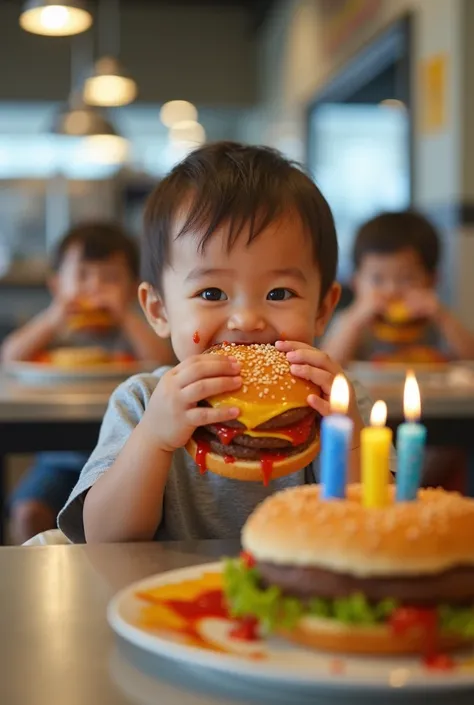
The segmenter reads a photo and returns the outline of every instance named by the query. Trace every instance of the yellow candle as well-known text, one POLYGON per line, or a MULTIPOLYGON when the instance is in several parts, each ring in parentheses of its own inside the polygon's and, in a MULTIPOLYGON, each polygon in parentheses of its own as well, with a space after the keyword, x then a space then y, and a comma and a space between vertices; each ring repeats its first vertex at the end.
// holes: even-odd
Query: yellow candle
POLYGON ((371 425, 361 431, 361 468, 363 491, 363 504, 367 507, 384 507, 388 502, 390 451, 392 439, 392 431, 385 426, 387 411, 386 403, 379 401, 373 407, 370 420, 371 425))

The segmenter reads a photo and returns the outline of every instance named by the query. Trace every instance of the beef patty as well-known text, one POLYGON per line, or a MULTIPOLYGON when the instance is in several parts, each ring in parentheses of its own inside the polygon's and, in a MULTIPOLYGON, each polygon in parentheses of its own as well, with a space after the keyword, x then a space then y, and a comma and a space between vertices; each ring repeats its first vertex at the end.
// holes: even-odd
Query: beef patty
POLYGON ((377 602, 386 598, 396 599, 402 604, 428 607, 446 603, 453 605, 474 605, 474 566, 461 566, 433 575, 425 575, 358 578, 352 575, 314 567, 305 567, 273 564, 268 562, 258 562, 256 566, 264 586, 277 585, 283 593, 303 599, 318 597, 329 599, 347 597, 356 593, 361 593, 371 602, 377 602))
MULTIPOLYGON (((276 455, 283 450, 281 446, 272 445, 272 441, 277 441, 282 439, 260 438, 245 437, 252 443, 249 445, 239 445, 235 442, 228 445, 221 444, 218 439, 204 428, 196 430, 195 437, 197 440, 202 439, 209 443, 212 451, 222 456, 231 456, 239 459, 250 460, 260 460, 263 450, 267 454, 275 453, 276 455)), ((306 442, 297 446, 287 444, 284 449, 285 456, 289 456, 294 455, 306 450, 316 437, 317 431, 315 422, 306 442)))
MULTIPOLYGON (((300 408, 290 409, 262 424, 253 429, 258 431, 267 430, 274 430, 293 425, 301 421, 308 416, 316 416, 316 412, 308 407, 302 407, 300 408)), ((246 426, 237 420, 225 421, 225 425, 231 428, 240 428, 245 431, 246 426)), ((201 402, 200 405, 209 406, 206 402, 201 402)))

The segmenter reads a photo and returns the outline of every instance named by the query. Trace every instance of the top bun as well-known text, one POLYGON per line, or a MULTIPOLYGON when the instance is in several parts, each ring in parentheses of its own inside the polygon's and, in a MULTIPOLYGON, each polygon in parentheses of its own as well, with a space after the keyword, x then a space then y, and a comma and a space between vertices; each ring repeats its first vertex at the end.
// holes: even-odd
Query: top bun
POLYGON ((101 308, 94 307, 88 300, 81 300, 78 304, 77 310, 69 316, 68 327, 70 331, 76 331, 86 329, 106 329, 114 327, 114 322, 109 312, 101 308))
POLYGON ((385 311, 383 316, 384 320, 394 325, 399 324, 404 324, 412 321, 413 318, 409 309, 404 301, 392 301, 387 307, 385 311))
POLYGON ((307 399, 310 394, 321 395, 320 388, 310 382, 293 376, 290 371, 290 366, 285 353, 278 351, 272 344, 234 344, 224 343, 208 349, 207 354, 231 356, 237 359, 241 366, 242 385, 238 390, 208 398, 208 403, 216 407, 222 405, 239 407, 241 411, 238 419, 248 428, 253 428, 290 409, 308 406, 307 399))
POLYGON ((394 502, 394 487, 390 487, 390 504, 380 509, 364 507, 362 503, 362 489, 360 485, 348 485, 347 498, 343 500, 321 500, 319 486, 311 485, 282 491, 264 500, 247 520, 242 532, 242 546, 259 561, 284 565, 313 566, 361 577, 401 575, 435 574, 461 565, 474 565, 474 500, 463 497, 457 493, 436 489, 419 490, 417 502, 394 502))

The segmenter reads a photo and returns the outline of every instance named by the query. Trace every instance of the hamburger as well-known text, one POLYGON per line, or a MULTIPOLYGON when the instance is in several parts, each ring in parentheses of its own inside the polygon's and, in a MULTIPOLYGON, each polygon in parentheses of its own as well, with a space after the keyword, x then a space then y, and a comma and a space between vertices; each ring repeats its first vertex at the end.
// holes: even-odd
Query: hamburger
POLYGON ((423 337, 427 324, 426 319, 413 318, 409 308, 403 300, 395 300, 390 303, 384 313, 375 322, 373 328, 373 333, 376 338, 384 342, 399 344, 412 344, 417 342, 423 337))
POLYGON ((99 333, 107 331, 115 326, 114 320, 108 311, 102 308, 96 306, 88 300, 81 300, 77 305, 76 309, 71 314, 68 320, 67 327, 70 332, 91 331, 99 333))
POLYGON ((381 509, 363 507, 361 485, 348 485, 346 500, 322 501, 319 486, 309 485, 282 491, 266 499, 250 516, 242 530, 243 553, 240 558, 227 561, 224 570, 224 589, 232 616, 257 620, 266 633, 274 632, 300 644, 328 651, 361 654, 406 654, 448 651, 474 642, 474 500, 439 489, 420 490, 416 502, 394 502, 381 509))
POLYGON ((49 363, 57 367, 65 369, 72 369, 80 367, 91 367, 99 365, 108 364, 114 361, 112 354, 103 348, 94 346, 95 347, 63 347, 52 350, 48 353, 49 357, 49 363))
POLYGON ((197 428, 186 447, 201 471, 209 470, 222 476, 245 481, 263 481, 265 485, 272 479, 284 476, 301 469, 313 461, 319 450, 319 429, 320 417, 308 404, 308 396, 312 394, 320 395, 320 389, 310 382, 294 377, 290 372, 290 365, 285 355, 270 344, 252 344, 246 345, 225 343, 211 347, 205 354, 232 356, 240 362, 241 368, 242 386, 238 390, 209 398, 203 403, 217 408, 221 406, 236 406, 241 410, 238 419, 221 424, 213 424, 197 428))

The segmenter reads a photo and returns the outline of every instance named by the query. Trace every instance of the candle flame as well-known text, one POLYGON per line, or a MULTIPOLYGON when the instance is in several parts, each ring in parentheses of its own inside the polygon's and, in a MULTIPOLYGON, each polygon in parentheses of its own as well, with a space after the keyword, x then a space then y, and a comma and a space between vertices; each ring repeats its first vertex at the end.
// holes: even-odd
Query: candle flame
POLYGON ((386 423, 387 415, 387 406, 384 401, 378 400, 374 405, 371 412, 370 421, 371 426, 384 427, 386 423))
POLYGON ((421 413, 421 407, 420 390, 415 375, 413 371, 408 371, 407 373, 404 390, 404 415, 406 420, 412 422, 419 420, 421 413))
POLYGON ((343 374, 338 374, 335 378, 332 385, 330 396, 330 405, 332 413, 340 413, 344 414, 348 411, 350 394, 349 387, 346 379, 343 374))

